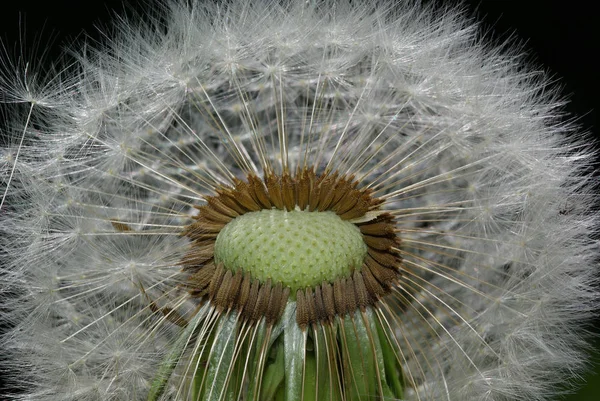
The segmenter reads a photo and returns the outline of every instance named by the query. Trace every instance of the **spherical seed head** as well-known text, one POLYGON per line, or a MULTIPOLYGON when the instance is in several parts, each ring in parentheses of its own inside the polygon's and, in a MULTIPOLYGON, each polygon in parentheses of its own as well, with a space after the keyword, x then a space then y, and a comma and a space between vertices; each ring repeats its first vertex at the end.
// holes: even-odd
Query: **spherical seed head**
POLYGON ((164 8, 147 7, 146 24, 128 17, 106 35, 105 45, 81 44, 79 57, 69 56, 69 65, 56 64, 58 73, 41 74, 25 61, 22 70, 0 72, 1 98, 8 86, 10 106, 0 151, 0 294, 0 324, 10 327, 0 338, 3 369, 24 392, 13 398, 32 401, 177 400, 253 399, 263 400, 342 399, 463 400, 551 400, 586 363, 581 350, 588 320, 598 307, 598 199, 589 138, 571 137, 570 124, 560 121, 561 104, 543 76, 521 65, 523 50, 493 47, 461 13, 444 6, 438 11, 417 1, 163 0, 164 8), (302 209, 332 210, 359 227, 369 251, 361 270, 332 283, 299 290, 296 300, 289 299, 281 284, 227 271, 212 259, 217 234, 241 214, 267 209, 293 210, 296 204, 302 209), (9 94, 16 81, 49 94, 30 104, 9 94))
POLYGON ((367 253, 367 247, 357 226, 342 219, 333 212, 286 211, 275 209, 265 209, 260 211, 247 213, 234 219, 221 230, 215 244, 215 262, 224 264, 226 268, 235 271, 242 269, 263 282, 270 278, 273 282, 280 282, 294 293, 298 289, 317 285, 325 281, 331 282, 341 277, 348 277, 354 269, 360 268, 367 253))

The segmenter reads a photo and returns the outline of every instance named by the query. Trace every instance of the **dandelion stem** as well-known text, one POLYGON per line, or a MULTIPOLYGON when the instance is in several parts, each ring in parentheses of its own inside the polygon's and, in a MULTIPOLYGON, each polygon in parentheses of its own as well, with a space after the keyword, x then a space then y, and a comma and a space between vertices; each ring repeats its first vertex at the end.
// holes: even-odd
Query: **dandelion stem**
POLYGON ((286 379, 286 400, 297 400, 302 399, 302 374, 303 367, 304 351, 306 340, 304 333, 296 323, 295 316, 295 302, 289 302, 282 318, 285 326, 284 331, 284 348, 286 379))

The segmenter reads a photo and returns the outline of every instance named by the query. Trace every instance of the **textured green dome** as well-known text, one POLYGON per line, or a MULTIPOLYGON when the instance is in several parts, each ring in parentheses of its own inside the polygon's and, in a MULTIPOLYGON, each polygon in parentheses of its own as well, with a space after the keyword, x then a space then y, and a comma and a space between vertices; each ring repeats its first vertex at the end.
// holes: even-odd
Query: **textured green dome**
POLYGON ((214 251, 215 261, 234 271, 241 269, 263 282, 270 278, 273 283, 280 282, 289 287, 293 294, 297 289, 317 285, 324 281, 333 281, 338 278, 348 276, 352 270, 360 267, 367 252, 367 248, 359 229, 353 224, 343 220, 332 212, 285 211, 275 209, 247 213, 234 219, 223 228, 217 238, 214 251))

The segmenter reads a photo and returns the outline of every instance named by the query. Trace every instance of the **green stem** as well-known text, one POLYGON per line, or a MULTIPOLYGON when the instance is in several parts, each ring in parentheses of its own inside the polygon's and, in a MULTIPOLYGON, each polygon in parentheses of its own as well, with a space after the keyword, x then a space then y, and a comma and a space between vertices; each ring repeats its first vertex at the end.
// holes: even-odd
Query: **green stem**
POLYGON ((286 389, 285 394, 286 400, 300 400, 302 396, 302 387, 303 363, 305 352, 306 341, 305 334, 296 323, 295 316, 296 307, 294 302, 289 302, 282 318, 284 326, 284 350, 286 379, 285 384, 286 389))

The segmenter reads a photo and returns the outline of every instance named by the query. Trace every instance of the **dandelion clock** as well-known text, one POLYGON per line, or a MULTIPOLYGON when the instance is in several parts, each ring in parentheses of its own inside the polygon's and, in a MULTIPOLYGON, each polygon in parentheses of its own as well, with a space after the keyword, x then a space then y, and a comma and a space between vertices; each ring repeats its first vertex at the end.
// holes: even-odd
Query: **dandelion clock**
POLYGON ((161 400, 217 401, 458 400, 549 400, 585 366, 586 325, 597 306, 597 231, 591 145, 560 118, 561 100, 542 75, 525 68, 517 50, 498 49, 480 38, 478 30, 460 11, 440 10, 413 2, 285 1, 245 0, 216 2, 170 1, 149 5, 145 17, 121 18, 102 41, 78 46, 74 61, 46 75, 19 61, 0 75, 1 97, 8 110, 0 158, 0 240, 2 301, 1 318, 8 328, 1 338, 4 371, 18 390, 12 397, 22 401, 161 400))

